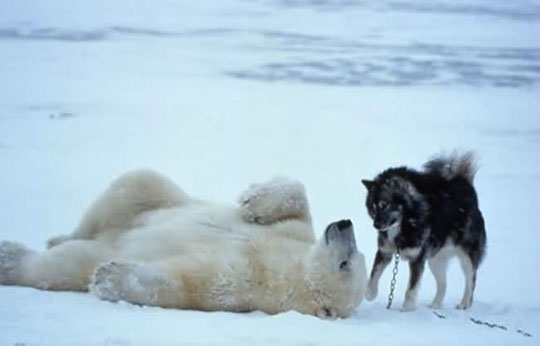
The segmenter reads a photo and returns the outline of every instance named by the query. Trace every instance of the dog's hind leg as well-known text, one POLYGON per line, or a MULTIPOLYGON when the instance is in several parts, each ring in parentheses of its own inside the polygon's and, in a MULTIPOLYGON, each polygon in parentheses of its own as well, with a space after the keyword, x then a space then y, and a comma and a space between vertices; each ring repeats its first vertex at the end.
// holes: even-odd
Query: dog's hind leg
POLYGON ((464 310, 468 308, 472 305, 475 286, 476 280, 476 273, 477 269, 472 260, 470 256, 463 249, 458 249, 457 253, 461 266, 463 272, 465 277, 465 288, 463 296, 461 302, 456 305, 456 309, 464 310))
POLYGON ((441 307, 446 293, 447 283, 446 278, 447 268, 450 257, 440 251, 433 257, 428 260, 428 264, 431 271, 434 277, 436 282, 437 288, 436 294, 430 306, 432 308, 437 309, 441 307))
POLYGON ((375 299, 378 293, 378 284, 381 276, 383 272, 390 262, 392 258, 392 253, 383 252, 379 250, 376 254, 368 285, 365 296, 367 300, 371 300, 375 299))

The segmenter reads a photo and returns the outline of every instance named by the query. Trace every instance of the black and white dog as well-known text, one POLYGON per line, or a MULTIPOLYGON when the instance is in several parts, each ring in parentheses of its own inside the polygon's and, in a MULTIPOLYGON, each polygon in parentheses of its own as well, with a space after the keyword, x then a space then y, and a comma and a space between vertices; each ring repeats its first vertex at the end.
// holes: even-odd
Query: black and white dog
POLYGON ((368 190, 366 205, 374 226, 378 231, 378 247, 369 281, 366 298, 371 301, 377 296, 378 282, 384 269, 390 262, 394 253, 398 250, 402 257, 409 261, 410 269, 410 276, 402 311, 410 311, 415 309, 415 301, 426 260, 436 280, 437 292, 431 304, 432 308, 440 308, 446 292, 446 269, 450 258, 457 255, 465 276, 465 290, 462 300, 455 308, 466 309, 472 305, 477 270, 484 256, 486 241, 484 221, 478 206, 477 195, 472 184, 476 169, 473 153, 462 154, 454 153, 448 156, 437 157, 426 163, 422 172, 403 167, 387 169, 371 181, 367 180, 362 181, 368 190))

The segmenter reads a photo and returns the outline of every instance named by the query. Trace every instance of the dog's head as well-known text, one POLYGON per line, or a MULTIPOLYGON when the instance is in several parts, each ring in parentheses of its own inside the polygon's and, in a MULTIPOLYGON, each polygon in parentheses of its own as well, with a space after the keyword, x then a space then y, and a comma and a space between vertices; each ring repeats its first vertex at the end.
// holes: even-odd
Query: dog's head
POLYGON ((368 194, 366 200, 366 206, 369 214, 373 221, 373 226, 380 232, 397 231, 404 220, 406 214, 411 214, 411 210, 418 209, 412 214, 423 213, 424 205, 424 199, 411 182, 401 177, 392 175, 388 176, 380 174, 374 181, 366 180, 361 180, 368 190, 368 194))

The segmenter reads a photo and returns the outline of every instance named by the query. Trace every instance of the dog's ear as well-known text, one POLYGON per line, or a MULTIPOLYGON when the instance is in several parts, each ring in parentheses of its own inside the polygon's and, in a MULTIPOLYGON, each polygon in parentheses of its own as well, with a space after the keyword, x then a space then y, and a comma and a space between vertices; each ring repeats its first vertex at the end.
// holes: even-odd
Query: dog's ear
POLYGON ((367 180, 362 180, 362 182, 367 189, 368 191, 373 187, 374 183, 373 181, 367 180))

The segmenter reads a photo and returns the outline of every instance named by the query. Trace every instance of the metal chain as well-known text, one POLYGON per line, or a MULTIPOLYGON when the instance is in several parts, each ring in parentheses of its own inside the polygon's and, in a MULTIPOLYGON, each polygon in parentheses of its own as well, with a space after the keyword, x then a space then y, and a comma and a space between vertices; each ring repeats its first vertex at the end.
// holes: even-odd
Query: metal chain
POLYGON ((388 298, 388 303, 386 308, 390 310, 392 303, 394 296, 394 292, 396 283, 396 279, 398 272, 398 266, 400 258, 400 254, 398 250, 394 255, 394 267, 392 272, 393 274, 392 281, 391 279, 390 292, 388 298))
POLYGON ((469 317, 470 321, 478 325, 483 325, 487 326, 491 328, 495 328, 507 331, 509 329, 505 326, 494 323, 491 323, 477 319, 473 318, 474 317, 469 317))
MULTIPOLYGON (((485 321, 469 316, 469 321, 477 325, 483 325, 489 327, 493 329, 499 329, 505 331, 509 331, 509 328, 505 326, 500 324, 492 323, 485 321)), ((526 332, 521 329, 515 329, 515 332, 522 335, 526 337, 532 338, 534 336, 530 333, 526 332)), ((446 316, 437 312, 433 311, 434 315, 441 319, 446 319, 446 316)))
MULTIPOLYGON (((492 323, 471 317, 469 317, 470 321, 478 325, 484 325, 494 329, 498 329, 506 331, 509 329, 506 326, 494 323, 492 323)), ((526 337, 533 337, 533 335, 524 331, 521 329, 516 329, 515 331, 520 334, 526 337)))

